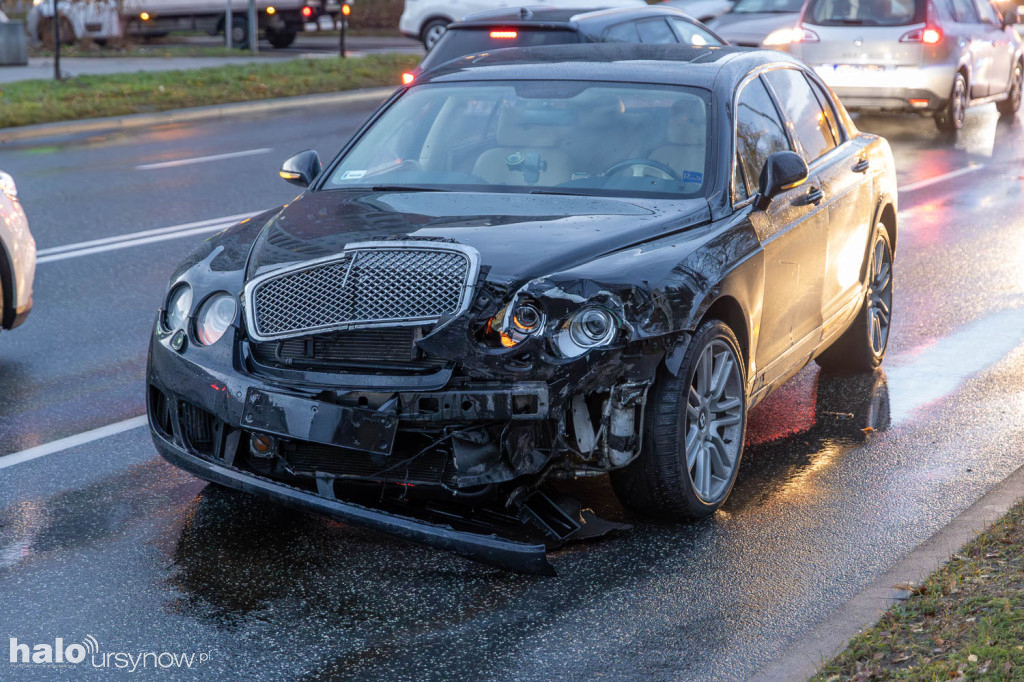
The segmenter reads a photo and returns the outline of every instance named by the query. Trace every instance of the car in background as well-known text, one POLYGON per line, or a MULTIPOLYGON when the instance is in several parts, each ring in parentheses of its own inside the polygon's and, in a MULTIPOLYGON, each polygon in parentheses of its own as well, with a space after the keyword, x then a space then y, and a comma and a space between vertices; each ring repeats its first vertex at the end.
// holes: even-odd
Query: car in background
POLYGON ((664 7, 672 7, 679 10, 705 24, 710 21, 730 11, 734 3, 730 0, 662 0, 658 5, 664 7))
POLYGON ((36 245, 30 231, 25 213, 19 201, 15 182, 9 174, 0 170, 0 329, 14 329, 23 323, 31 310, 33 303, 33 287, 36 262, 36 245))
POLYGON ((805 0, 738 0, 730 11, 708 22, 708 26, 731 44, 749 47, 761 47, 765 38, 778 29, 793 26, 798 19, 805 0))
POLYGON ((608 43, 498 50, 438 66, 389 97, 325 167, 312 149, 287 159, 278 173, 304 190, 296 199, 239 223, 198 245, 171 275, 153 324, 146 377, 149 426, 155 446, 168 462, 213 483, 523 572, 554 574, 544 549, 618 528, 558 491, 556 481, 608 476, 618 499, 638 513, 677 521, 709 517, 727 501, 741 467, 747 411, 813 359, 834 372, 872 371, 883 361, 889 336, 898 216, 896 176, 891 150, 884 138, 861 132, 811 69, 782 51, 608 43))
MULTIPOLYGON (((536 5, 536 0, 532 2, 507 2, 503 0, 406 0, 403 13, 400 18, 399 29, 404 35, 421 41, 429 51, 448 28, 449 24, 475 14, 486 11, 515 9, 536 5)), ((644 0, 606 0, 596 3, 592 0, 552 0, 544 6, 557 8, 582 10, 597 7, 641 7, 647 4, 644 0)))
POLYGON ((809 0, 798 24, 779 31, 767 41, 782 47, 814 68, 849 109, 932 114, 940 131, 953 132, 962 128, 967 107, 994 101, 1002 115, 1013 115, 1019 110, 1024 72, 1024 48, 1015 28, 1019 15, 1011 5, 1003 14, 991 0, 860 0, 859 4, 844 0, 809 0))
POLYGON ((480 13, 450 25, 447 31, 413 71, 402 74, 403 85, 412 82, 419 73, 455 58, 500 48, 523 47, 590 42, 621 42, 655 44, 679 44, 699 46, 722 46, 726 42, 701 23, 672 7, 662 4, 653 6, 629 7, 588 11, 571 10, 540 6, 480 13))

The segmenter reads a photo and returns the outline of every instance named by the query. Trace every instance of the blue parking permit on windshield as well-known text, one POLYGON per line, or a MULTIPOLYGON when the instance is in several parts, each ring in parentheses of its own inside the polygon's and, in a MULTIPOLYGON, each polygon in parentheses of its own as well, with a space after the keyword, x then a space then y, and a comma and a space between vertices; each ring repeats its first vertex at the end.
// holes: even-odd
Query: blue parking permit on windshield
POLYGON ((702 183, 703 174, 701 172, 689 171, 684 171, 682 175, 683 182, 702 183))

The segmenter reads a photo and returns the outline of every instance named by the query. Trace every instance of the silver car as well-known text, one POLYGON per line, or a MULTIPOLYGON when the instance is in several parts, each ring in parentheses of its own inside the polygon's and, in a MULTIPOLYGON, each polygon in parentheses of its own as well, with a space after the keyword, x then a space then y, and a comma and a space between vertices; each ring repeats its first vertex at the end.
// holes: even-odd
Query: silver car
POLYGON ((921 112, 933 115, 939 130, 952 133, 962 127, 967 107, 993 101, 1004 115, 1012 115, 1019 109, 1024 65, 1021 41, 1014 28, 1019 16, 1011 5, 1004 15, 988 0, 808 0, 798 25, 778 31, 765 41, 784 48, 813 67, 850 110, 921 112))
POLYGON ((18 199, 16 186, 10 175, 0 170, 0 328, 12 329, 22 324, 32 308, 32 294, 36 260, 36 244, 30 232, 25 214, 18 199))

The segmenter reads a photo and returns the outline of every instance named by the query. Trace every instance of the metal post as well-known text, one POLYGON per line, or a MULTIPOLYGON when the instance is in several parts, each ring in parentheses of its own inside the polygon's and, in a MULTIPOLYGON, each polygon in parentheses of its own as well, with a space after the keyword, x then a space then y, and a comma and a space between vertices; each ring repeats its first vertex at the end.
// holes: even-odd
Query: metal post
POLYGON ((250 50, 252 54, 256 54, 258 51, 258 32, 256 8, 255 0, 249 0, 248 12, 249 42, 250 50))
POLYGON ((53 0, 53 20, 54 30, 55 52, 54 66, 55 74, 55 80, 59 81, 62 80, 60 65, 60 50, 61 46, 60 25, 58 6, 58 0, 53 0))
POLYGON ((233 42, 232 38, 233 28, 232 24, 233 20, 232 9, 232 0, 227 0, 225 19, 224 26, 225 24, 225 44, 226 48, 231 49, 233 46, 233 42))

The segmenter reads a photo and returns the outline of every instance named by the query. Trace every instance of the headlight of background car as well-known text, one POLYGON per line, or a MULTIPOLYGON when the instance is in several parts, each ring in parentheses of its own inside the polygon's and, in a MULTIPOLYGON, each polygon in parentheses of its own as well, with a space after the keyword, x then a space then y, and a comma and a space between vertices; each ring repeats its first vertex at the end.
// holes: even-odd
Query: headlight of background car
POLYGON ((183 328, 192 304, 192 291, 190 286, 185 283, 181 283, 172 288, 168 296, 163 321, 166 329, 172 331, 183 328))
POLYGON ((565 323, 554 339, 555 344, 559 352, 566 357, 576 357, 594 348, 608 345, 614 341, 617 330, 617 321, 615 316, 609 311, 603 308, 595 307, 586 307, 575 314, 565 323))
POLYGON ((203 303, 196 316, 195 325, 195 334, 200 343, 204 345, 210 345, 217 342, 224 334, 234 321, 236 310, 235 297, 225 292, 218 292, 208 297, 203 303))

